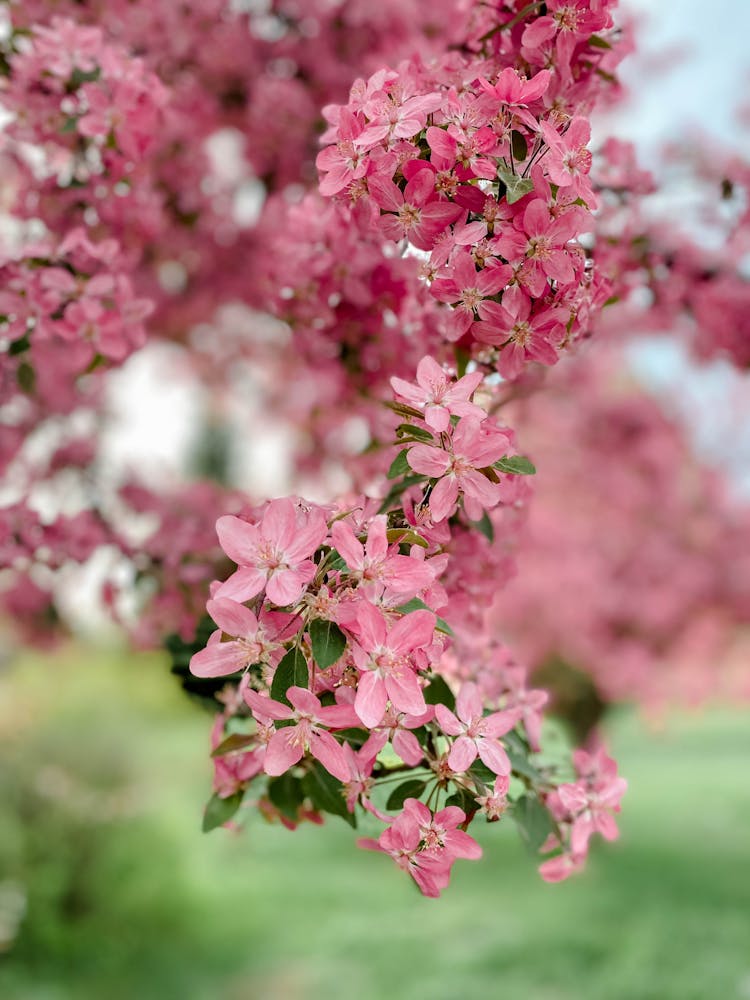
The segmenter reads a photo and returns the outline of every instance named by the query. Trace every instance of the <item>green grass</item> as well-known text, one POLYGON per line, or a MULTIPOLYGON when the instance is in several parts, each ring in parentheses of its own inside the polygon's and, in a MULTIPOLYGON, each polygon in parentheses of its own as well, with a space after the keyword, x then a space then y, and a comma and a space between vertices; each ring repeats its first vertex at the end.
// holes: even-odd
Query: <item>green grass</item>
POLYGON ((342 821, 289 833, 252 815, 243 834, 199 833, 201 810, 209 791, 208 716, 184 699, 159 659, 68 651, 52 659, 29 658, 0 677, 0 881, 11 879, 27 893, 28 909, 12 947, 0 959, 0 995, 7 1000, 172 1000, 407 998, 508 997, 517 1000, 718 1000, 750 998, 750 781, 747 776, 750 729, 745 716, 725 710, 670 719, 663 732, 649 731, 634 714, 622 712, 609 726, 612 745, 630 785, 621 819, 622 839, 617 845, 597 844, 586 874, 556 887, 543 884, 510 822, 483 829, 484 860, 457 863, 451 886, 439 901, 425 900, 386 858, 355 849, 353 833, 342 821))

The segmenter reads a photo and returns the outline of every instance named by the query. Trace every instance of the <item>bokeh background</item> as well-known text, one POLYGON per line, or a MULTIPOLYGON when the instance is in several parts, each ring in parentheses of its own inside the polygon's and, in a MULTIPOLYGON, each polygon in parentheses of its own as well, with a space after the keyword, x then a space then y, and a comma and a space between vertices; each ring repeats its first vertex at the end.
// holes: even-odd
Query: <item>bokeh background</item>
MULTIPOLYGON (((11 1000, 88 1000, 130 998, 278 998, 515 996, 530 1000, 693 1000, 750 997, 750 728, 746 711, 719 704, 649 716, 623 705, 606 719, 607 738, 629 786, 617 845, 597 845, 585 874, 559 886, 544 885, 510 824, 486 829, 484 861, 457 865, 450 891, 438 902, 426 900, 384 858, 352 849, 352 830, 334 820, 290 833, 253 815, 242 832, 200 833, 200 818, 211 780, 206 742, 208 716, 180 690, 163 656, 131 652, 108 640, 86 639, 44 654, 8 649, 0 662, 0 994, 11 1000)), ((750 14, 745 0, 657 5, 630 2, 647 16, 646 48, 652 83, 636 68, 630 78, 635 100, 616 117, 618 131, 654 144, 683 134, 694 122, 735 143, 733 110, 747 82, 746 43, 750 14)), ((663 346, 635 351, 632 362, 644 381, 678 409, 706 448, 727 433, 720 406, 735 376, 719 363, 696 370, 677 349, 663 346)), ((126 412, 112 450, 147 461, 179 463, 191 398, 189 388, 161 395, 162 410, 126 412)), ((737 459, 745 434, 739 427, 729 471, 739 493, 748 490, 750 466, 737 459)), ((151 375, 139 367, 120 388, 125 399, 151 375)), ((562 728, 548 738, 568 740, 562 728)), ((271 468, 272 485, 284 478, 271 468)))

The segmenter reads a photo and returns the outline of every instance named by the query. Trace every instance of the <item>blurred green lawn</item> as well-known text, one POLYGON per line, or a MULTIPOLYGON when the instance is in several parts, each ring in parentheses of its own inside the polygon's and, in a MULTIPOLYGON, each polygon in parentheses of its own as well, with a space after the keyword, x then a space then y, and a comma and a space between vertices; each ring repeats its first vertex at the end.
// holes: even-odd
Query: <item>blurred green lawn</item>
POLYGON ((48 658, 27 657, 0 672, 0 905, 0 995, 6 1000, 69 1000, 317 998, 404 998, 511 997, 520 1000, 750 1000, 750 728, 747 717, 728 710, 671 717, 663 731, 650 730, 633 713, 623 712, 610 723, 611 743, 629 782, 618 845, 597 844, 586 874, 557 887, 542 884, 510 821, 483 829, 484 861, 457 863, 451 886, 439 901, 424 900, 386 858, 355 849, 352 830, 338 821, 289 833, 252 815, 243 834, 200 834, 201 809, 209 793, 208 715, 185 699, 159 658, 68 649, 48 658), (25 895, 27 910, 14 935, 14 908, 25 895))

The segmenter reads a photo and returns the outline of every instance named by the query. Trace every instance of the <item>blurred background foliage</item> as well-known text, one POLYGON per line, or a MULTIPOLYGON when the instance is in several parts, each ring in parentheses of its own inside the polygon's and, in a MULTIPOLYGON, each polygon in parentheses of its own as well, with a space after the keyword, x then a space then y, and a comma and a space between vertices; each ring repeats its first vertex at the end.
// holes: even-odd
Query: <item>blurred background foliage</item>
POLYGON ((210 765, 205 752, 206 715, 185 698, 161 657, 70 647, 45 657, 29 654, 4 664, 0 679, 0 994, 6 1000, 129 1000, 136 997, 242 1000, 246 998, 444 998, 506 995, 531 1000, 681 1000, 750 997, 750 781, 746 780, 750 732, 741 714, 722 709, 645 721, 629 711, 616 712, 606 723, 612 747, 629 782, 618 845, 598 845, 585 874, 560 885, 543 885, 511 822, 484 828, 485 860, 458 863, 450 890, 440 901, 425 900, 386 858, 353 849, 351 829, 332 820, 328 832, 310 825, 292 833, 250 814, 244 832, 200 834, 201 809, 210 792, 210 765))

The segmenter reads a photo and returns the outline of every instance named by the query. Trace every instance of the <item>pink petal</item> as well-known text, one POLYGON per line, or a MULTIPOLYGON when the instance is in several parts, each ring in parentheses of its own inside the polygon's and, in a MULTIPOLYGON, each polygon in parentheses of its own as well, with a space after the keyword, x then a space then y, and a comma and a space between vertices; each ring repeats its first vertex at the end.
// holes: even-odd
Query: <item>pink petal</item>
POLYGON ((388 698, 384 682, 378 675, 371 671, 363 672, 359 682, 355 702, 355 710, 362 723, 369 728, 373 728, 380 723, 385 712, 388 698))
POLYGON ((450 465, 450 458, 446 452, 441 449, 424 444, 418 444, 408 450, 407 459, 410 466, 415 472, 432 477, 443 476, 450 465))
POLYGON ((287 695, 288 699, 294 708, 299 712, 310 716, 318 719, 321 708, 320 700, 307 689, 297 686, 291 686, 287 691, 287 695))
POLYGON ((472 837, 463 831, 459 830, 453 830, 446 837, 446 847, 454 857, 472 860, 478 860, 482 855, 482 848, 472 837))
POLYGON ((278 606, 287 606, 293 604, 299 599, 307 584, 315 574, 315 564, 309 561, 301 564, 294 569, 276 570, 267 582, 266 593, 267 599, 278 606))
POLYGON ((289 719, 293 717, 293 710, 288 706, 266 696, 263 696, 251 688, 247 688, 244 693, 244 699, 254 714, 267 718, 278 721, 289 719))
POLYGON ((425 711, 426 707, 422 690, 420 686, 415 672, 407 667, 405 667, 398 672, 394 671, 386 676, 384 682, 387 693, 394 707, 400 711, 417 714, 425 711))
POLYGON ((458 484, 454 475, 450 475, 439 480, 435 486, 430 496, 429 505, 433 521, 440 522, 450 515, 455 508, 458 496, 458 484))
POLYGON ((295 525, 293 539, 284 549, 289 562, 298 562, 312 555, 322 543, 328 534, 328 528, 324 515, 316 510, 311 512, 302 525, 295 525))
POLYGON ((448 410, 442 405, 429 405, 425 411, 425 421, 430 428, 438 433, 446 431, 450 424, 450 415, 448 410))
MULTIPOLYGON (((423 609, 406 614, 394 624, 390 630, 387 643, 389 648, 398 653, 407 653, 414 649, 423 647, 432 643, 436 622, 436 617, 434 613, 423 609)), ((424 712, 424 707, 418 711, 424 712)))
POLYGON ((392 740, 392 746, 394 751, 404 763, 414 766, 420 763, 424 756, 423 751, 415 735, 411 732, 398 729, 394 734, 392 740))
POLYGON ((391 180, 377 175, 373 175, 368 178, 368 188, 373 199, 378 207, 386 211, 397 212, 399 211, 404 202, 404 198, 397 185, 391 180))
POLYGON ((243 670, 247 665, 247 656, 239 645, 233 642, 215 642, 194 654, 190 662, 190 671, 194 676, 206 678, 224 676, 243 670))
POLYGON ((477 754, 477 747, 474 740, 466 736, 460 736, 454 743, 451 749, 448 759, 448 763, 451 769, 459 773, 463 773, 469 768, 476 758, 477 754))
POLYGON ((260 534, 257 525, 252 525, 233 515, 226 515, 219 518, 216 524, 216 529, 220 544, 225 553, 237 564, 241 566, 253 565, 257 558, 257 547, 260 534))
POLYGON ((496 774, 502 776, 508 776, 511 772, 511 764, 506 752, 503 748, 496 740, 480 738, 477 741, 478 747, 478 751, 480 758, 486 766, 496 774))
POLYGON ((512 709, 491 714, 482 720, 482 725, 483 733, 488 736, 494 738, 499 737, 512 730, 521 718, 522 712, 516 709, 512 709))
POLYGON ((253 612, 244 606, 232 600, 220 598, 208 601, 206 607, 210 616, 223 631, 229 635, 241 637, 254 636, 258 628, 258 622, 253 612))
POLYGON ((364 563, 364 549, 361 543, 356 537, 352 527, 343 521, 338 521, 333 524, 331 531, 331 539, 335 548, 343 558, 349 568, 353 570, 362 570, 364 563))
POLYGON ((303 755, 303 747, 297 739, 298 733, 298 726, 292 726, 278 730, 272 737, 267 746, 264 758, 264 771, 271 776, 277 776, 284 773, 301 759, 303 755))
POLYGON ((386 520, 385 516, 378 516, 373 519, 370 525, 365 546, 365 553, 369 561, 373 562, 385 556, 387 552, 388 546, 386 530, 386 520))
POLYGON ((456 709, 458 717, 465 723, 468 724, 482 716, 482 700, 477 685, 468 681, 462 685, 458 693, 456 701, 456 709))
POLYGON ((441 729, 446 735, 457 736, 463 732, 464 728, 454 713, 443 704, 437 704, 435 707, 435 715, 441 729))
POLYGON ((349 767, 343 750, 341 746, 330 733, 318 730, 313 730, 310 737, 310 752, 326 769, 329 773, 343 782, 349 781, 351 776, 349 767))
POLYGON ((220 586, 214 595, 216 599, 231 599, 237 602, 245 601, 254 597, 263 590, 266 584, 266 573, 252 567, 241 567, 225 581, 220 586))

